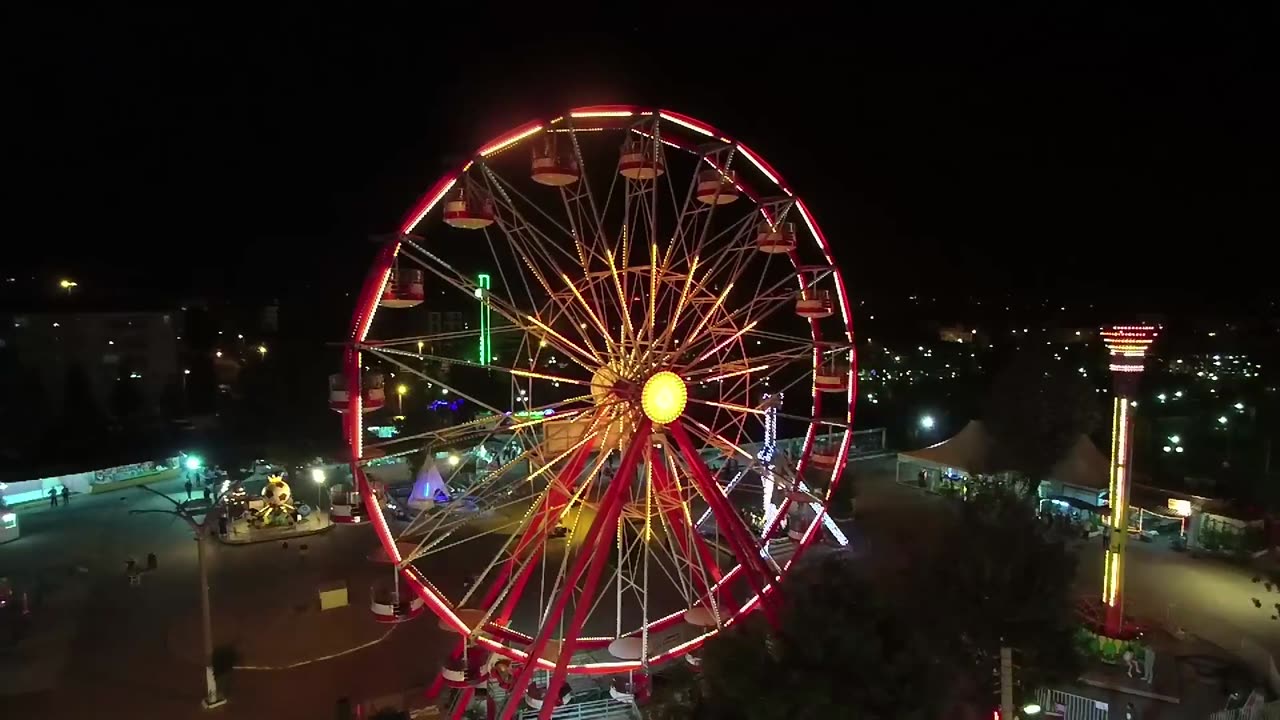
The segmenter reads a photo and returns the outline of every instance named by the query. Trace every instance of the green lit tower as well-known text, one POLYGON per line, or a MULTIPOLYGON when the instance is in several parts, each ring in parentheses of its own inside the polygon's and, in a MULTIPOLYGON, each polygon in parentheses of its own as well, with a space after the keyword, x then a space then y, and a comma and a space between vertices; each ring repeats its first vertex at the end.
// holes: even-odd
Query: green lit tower
POLYGON ((489 302, 490 278, 488 274, 481 273, 477 277, 477 287, 475 294, 479 301, 479 325, 480 329, 479 342, 479 364, 488 366, 492 359, 492 349, 490 337, 490 307, 489 302))

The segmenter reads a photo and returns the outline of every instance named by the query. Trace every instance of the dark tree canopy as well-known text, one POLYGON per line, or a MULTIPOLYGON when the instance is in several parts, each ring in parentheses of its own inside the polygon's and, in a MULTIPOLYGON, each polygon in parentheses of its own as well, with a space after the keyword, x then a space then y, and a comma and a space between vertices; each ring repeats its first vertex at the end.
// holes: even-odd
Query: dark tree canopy
POLYGON ((1100 413, 1096 388, 1061 362, 1042 354, 1027 352, 1020 354, 996 376, 985 406, 984 422, 996 441, 997 459, 1005 468, 1021 472, 1033 480, 1043 480, 1055 464, 1062 459, 1080 436, 1089 434, 1096 428, 1100 413))
POLYGON ((686 679, 684 669, 660 684, 648 716, 653 720, 680 717, 757 720, 849 718, 883 720, 988 717, 997 701, 995 675, 1001 646, 1013 647, 1019 693, 1076 676, 1080 668, 1073 644, 1074 618, 1071 589, 1075 558, 1059 543, 1048 538, 1025 498, 1002 487, 976 487, 965 502, 923 511, 920 520, 940 526, 925 547, 877 548, 895 558, 860 558, 845 550, 814 549, 797 564, 784 587, 778 629, 771 631, 759 612, 706 644, 701 673, 686 679))

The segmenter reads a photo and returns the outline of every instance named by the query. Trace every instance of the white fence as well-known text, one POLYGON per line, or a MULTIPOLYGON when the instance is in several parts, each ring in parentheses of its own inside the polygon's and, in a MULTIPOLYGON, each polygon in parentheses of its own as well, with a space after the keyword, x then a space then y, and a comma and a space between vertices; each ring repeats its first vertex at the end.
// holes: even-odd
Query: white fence
POLYGON ((1040 689, 1036 694, 1036 701, 1042 708, 1041 717, 1063 718, 1065 720, 1109 720, 1109 710, 1108 703, 1056 690, 1040 689))
POLYGON ((1208 720, 1280 720, 1280 701, 1252 707, 1218 711, 1210 715, 1208 720))

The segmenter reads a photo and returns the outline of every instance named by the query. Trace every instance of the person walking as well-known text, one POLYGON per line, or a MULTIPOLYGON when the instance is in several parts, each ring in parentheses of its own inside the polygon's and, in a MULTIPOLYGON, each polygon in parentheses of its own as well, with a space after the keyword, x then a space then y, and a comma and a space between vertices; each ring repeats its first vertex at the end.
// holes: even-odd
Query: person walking
POLYGON ((192 497, 193 484, 189 478, 185 480, 184 486, 186 493, 187 500, 190 500, 192 497))
POLYGON ((58 497, 56 488, 50 488, 48 493, 50 500, 50 507, 58 507, 58 497))
POLYGON ((64 506, 69 506, 70 492, 68 488, 64 485, 61 490, 61 495, 64 506))

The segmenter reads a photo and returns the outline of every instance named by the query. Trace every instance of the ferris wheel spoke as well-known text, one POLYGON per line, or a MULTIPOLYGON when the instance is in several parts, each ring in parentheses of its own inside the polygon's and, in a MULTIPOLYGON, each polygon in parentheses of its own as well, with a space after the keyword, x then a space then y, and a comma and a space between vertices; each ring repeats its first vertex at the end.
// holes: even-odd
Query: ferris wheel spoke
MULTIPOLYGON (((560 490, 570 487, 576 477, 573 469, 582 467, 577 463, 580 457, 584 463, 590 446, 584 446, 557 479, 549 485, 540 502, 551 496, 558 505, 554 512, 531 513, 523 532, 513 534, 499 553, 486 569, 485 575, 500 561, 502 566, 498 576, 490 584, 480 604, 486 613, 474 631, 484 628, 491 631, 505 624, 514 610, 515 604, 545 545, 545 537, 541 543, 536 542, 537 534, 544 529, 534 524, 558 512, 569 503, 568 496, 557 496, 552 488, 560 490), (525 547, 534 549, 519 568, 514 582, 508 583, 525 547), (516 538, 520 538, 516 549, 505 561, 500 558, 516 538)), ((457 644, 451 656, 455 661, 461 658, 467 646, 468 638, 464 637, 457 644)), ((431 694, 438 693, 442 679, 439 675, 432 685, 431 694)), ((481 584, 483 577, 473 584, 473 590, 481 584)))
POLYGON ((690 570, 699 591, 693 594, 693 598, 706 598, 708 602, 714 602, 715 594, 712 589, 723 577, 714 554, 694 529, 691 520, 687 501, 682 494, 673 470, 668 469, 668 459, 655 456, 654 465, 655 469, 654 480, 659 493, 670 498, 671 502, 664 510, 664 517, 670 529, 670 536, 679 546, 679 551, 690 570))
MULTIPOLYGON (((576 266, 580 264, 580 258, 569 252, 525 218, 507 193, 508 189, 522 199, 550 221, 563 233, 564 238, 573 238, 573 233, 518 193, 511 184, 502 179, 486 164, 483 169, 490 192, 495 196, 495 204, 510 216, 505 218, 502 213, 494 213, 500 229, 520 258, 550 296, 557 295, 551 288, 550 278, 558 278, 564 274, 563 265, 552 256, 551 251, 557 252, 576 266)), ((585 342, 591 342, 584 336, 585 342)))
MULTIPOLYGON (((556 596, 529 651, 530 658, 540 658, 572 594, 572 590, 585 575, 584 596, 591 597, 599 579, 612 537, 602 532, 604 528, 613 528, 621 511, 622 494, 630 484, 618 480, 629 477, 636 467, 639 453, 646 443, 630 444, 623 456, 614 479, 609 485, 588 531, 564 586, 556 596)), ((555 667, 546 691, 547 698, 558 698, 558 691, 564 680, 568 662, 574 651, 576 639, 580 636, 588 604, 580 603, 575 608, 569 629, 563 637, 555 667)), ((519 698, 525 694, 538 663, 531 661, 521 668, 510 691, 510 696, 519 698)), ((637 437, 646 437, 652 427, 646 417, 640 421, 634 432, 637 437)), ((509 720, 518 705, 509 702, 503 710, 502 720, 509 720)))
POLYGON ((738 514, 732 507, 693 446, 692 441, 682 422, 677 422, 668 426, 685 462, 685 467, 698 492, 711 507, 718 527, 725 529, 739 563, 743 566, 748 580, 772 624, 774 616, 771 604, 766 601, 765 590, 774 580, 773 575, 764 564, 760 546, 755 541, 738 514))
MULTIPOLYGON (((405 244, 414 250, 403 252, 408 257, 449 284, 465 294, 472 296, 481 289, 460 273, 435 255, 406 239, 405 244)), ((593 369, 599 365, 592 355, 558 333, 548 333, 549 328, 544 325, 542 331, 536 333, 540 339, 552 344, 587 369, 593 369), (585 356, 586 360, 578 359, 585 356)), ((530 324, 520 318, 531 318, 528 312, 522 312, 513 303, 489 291, 486 300, 489 306, 514 326, 526 332, 531 332, 530 324)), ((529 307, 531 312, 537 312, 537 305, 529 307)))
MULTIPOLYGON (((737 404, 720 402, 689 397, 687 402, 762 416, 766 414, 765 410, 737 404)), ((808 423, 815 423, 835 427, 848 427, 847 423, 831 419, 821 418, 813 418, 787 413, 778 412, 776 417, 796 420, 808 423)))

